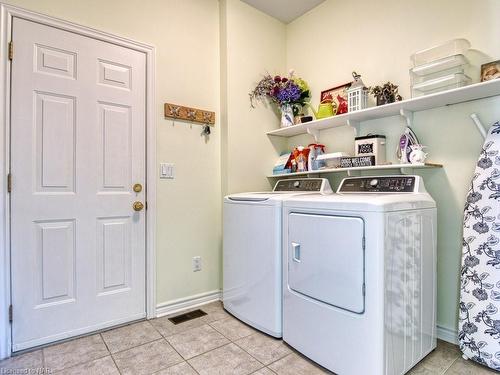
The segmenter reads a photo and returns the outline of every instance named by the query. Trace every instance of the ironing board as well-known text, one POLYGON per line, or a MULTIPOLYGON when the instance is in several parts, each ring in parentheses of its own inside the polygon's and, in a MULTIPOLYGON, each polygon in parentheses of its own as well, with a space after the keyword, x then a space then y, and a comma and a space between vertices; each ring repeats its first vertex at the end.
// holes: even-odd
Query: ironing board
POLYGON ((465 204, 464 215, 463 244, 459 314, 459 331, 458 338, 460 347, 465 357, 496 370, 500 370, 500 193, 500 122, 496 122, 489 130, 480 154, 471 183, 465 204))

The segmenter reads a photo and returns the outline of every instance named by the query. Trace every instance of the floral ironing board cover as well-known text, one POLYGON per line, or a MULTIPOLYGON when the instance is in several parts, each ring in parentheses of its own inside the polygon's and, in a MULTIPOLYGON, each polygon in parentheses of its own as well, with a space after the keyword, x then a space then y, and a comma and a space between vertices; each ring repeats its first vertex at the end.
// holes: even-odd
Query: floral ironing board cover
POLYGON ((466 357, 496 370, 500 370, 500 122, 495 122, 489 131, 482 149, 469 190, 466 201, 464 212, 463 247, 459 312, 459 332, 458 337, 460 348, 466 357))

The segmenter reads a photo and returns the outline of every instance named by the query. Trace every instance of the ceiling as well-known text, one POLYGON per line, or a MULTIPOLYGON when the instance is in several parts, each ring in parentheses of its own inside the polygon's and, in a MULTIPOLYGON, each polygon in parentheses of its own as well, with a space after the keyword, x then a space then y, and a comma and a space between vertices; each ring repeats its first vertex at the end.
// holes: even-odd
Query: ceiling
POLYGON ((326 0, 241 0, 244 2, 285 23, 289 23, 300 16, 304 14, 321 3, 326 0))

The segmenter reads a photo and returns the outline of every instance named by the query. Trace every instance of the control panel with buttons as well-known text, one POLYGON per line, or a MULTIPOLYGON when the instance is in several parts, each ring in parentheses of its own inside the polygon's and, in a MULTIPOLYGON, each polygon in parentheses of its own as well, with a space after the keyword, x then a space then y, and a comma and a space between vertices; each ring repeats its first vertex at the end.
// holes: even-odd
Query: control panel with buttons
POLYGON ((415 176, 380 176, 378 177, 346 178, 343 181, 337 192, 339 193, 348 192, 355 192, 359 193, 368 192, 397 193, 415 192, 416 186, 415 182, 416 180, 415 176))
POLYGON ((308 179, 299 179, 281 180, 277 182, 273 190, 273 191, 278 192, 305 191, 308 192, 320 192, 322 188, 323 179, 318 179, 310 178, 308 179))

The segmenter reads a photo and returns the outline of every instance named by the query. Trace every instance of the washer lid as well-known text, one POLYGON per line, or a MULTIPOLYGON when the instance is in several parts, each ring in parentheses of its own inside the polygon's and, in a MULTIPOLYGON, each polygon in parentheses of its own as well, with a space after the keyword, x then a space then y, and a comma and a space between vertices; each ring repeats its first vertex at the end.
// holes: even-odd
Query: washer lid
POLYGON ((332 194, 333 192, 327 179, 321 178, 302 178, 298 179, 279 180, 276 184, 272 192, 253 192, 232 194, 225 197, 224 200, 225 203, 260 203, 277 204, 276 202, 280 203, 291 196, 303 194, 332 194))
POLYGON ((281 205, 283 200, 301 194, 309 194, 311 193, 301 192, 250 192, 246 193, 240 193, 229 195, 224 198, 224 203, 243 204, 262 204, 277 205, 281 205))

